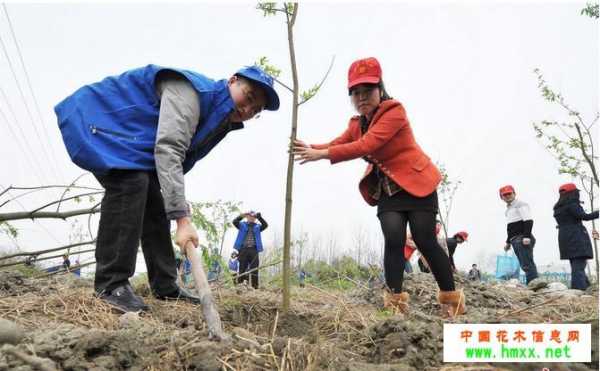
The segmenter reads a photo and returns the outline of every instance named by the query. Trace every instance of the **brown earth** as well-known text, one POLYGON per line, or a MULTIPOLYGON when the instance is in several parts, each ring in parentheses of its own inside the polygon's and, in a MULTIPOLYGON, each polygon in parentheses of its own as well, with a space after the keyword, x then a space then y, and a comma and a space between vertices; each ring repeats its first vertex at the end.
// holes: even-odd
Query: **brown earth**
MULTIPOLYGON (((588 364, 542 364, 538 363, 502 364, 449 364, 442 361, 442 320, 436 300, 437 289, 431 275, 417 273, 406 276, 405 288, 411 296, 411 310, 407 316, 392 315, 382 310, 381 290, 362 287, 344 292, 307 285, 304 289, 293 288, 292 309, 285 315, 279 312, 281 292, 278 288, 252 289, 214 287, 213 291, 225 329, 232 337, 231 342, 209 342, 200 307, 184 303, 159 301, 151 297, 145 284, 135 288, 151 307, 151 311, 139 317, 131 316, 123 318, 94 296, 91 281, 70 276, 62 276, 40 279, 27 278, 16 271, 0 271, 0 317, 17 323, 24 331, 24 339, 12 349, 26 355, 33 355, 58 370, 344 370, 350 371, 427 370, 541 370, 543 366, 553 370, 598 370, 598 293, 597 286, 582 296, 554 296, 504 284, 471 283, 458 276, 458 286, 464 288, 469 312, 453 321, 460 323, 592 323, 593 362, 588 364)), ((30 371, 34 369, 33 364, 14 355, 7 345, 0 349, 0 370, 30 371)))

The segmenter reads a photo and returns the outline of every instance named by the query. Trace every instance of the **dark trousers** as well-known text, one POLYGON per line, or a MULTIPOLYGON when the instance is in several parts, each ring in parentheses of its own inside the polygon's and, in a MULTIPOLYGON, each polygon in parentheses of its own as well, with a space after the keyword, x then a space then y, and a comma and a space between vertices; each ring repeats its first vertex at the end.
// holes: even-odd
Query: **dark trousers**
POLYGON ((402 292, 403 276, 405 265, 404 248, 406 240, 406 227, 409 222, 414 242, 418 249, 427 260, 438 285, 441 291, 455 291, 453 274, 448 257, 438 243, 435 233, 436 213, 432 211, 416 211, 397 212, 393 211, 383 212, 378 215, 384 237, 384 265, 386 284, 394 293, 402 292))
POLYGON ((156 295, 166 295, 177 289, 176 281, 177 277, 175 258, 170 235, 170 223, 166 216, 163 200, 157 175, 154 171, 111 170, 108 174, 94 175, 106 190, 101 205, 101 210, 95 255, 96 259, 95 290, 99 293, 110 290, 127 283, 129 278, 135 273, 137 251, 141 240, 142 250, 147 268, 150 287, 156 295))
POLYGON ((259 254, 257 251, 256 247, 244 247, 240 250, 238 258, 239 264, 238 282, 241 283, 244 281, 248 281, 253 288, 257 289, 259 281, 259 273, 257 269, 252 272, 245 274, 249 270, 259 267, 259 254))
POLYGON ((577 258, 573 259, 569 259, 571 267, 571 289, 586 290, 590 284, 587 276, 585 270, 587 263, 587 259, 583 258, 577 258))
POLYGON ((536 241, 534 237, 531 237, 531 241, 529 245, 523 245, 522 241, 523 237, 520 236, 515 238, 510 242, 516 255, 520 265, 521 269, 525 272, 527 284, 533 280, 533 279, 538 278, 537 268, 534 262, 533 253, 534 246, 536 241))

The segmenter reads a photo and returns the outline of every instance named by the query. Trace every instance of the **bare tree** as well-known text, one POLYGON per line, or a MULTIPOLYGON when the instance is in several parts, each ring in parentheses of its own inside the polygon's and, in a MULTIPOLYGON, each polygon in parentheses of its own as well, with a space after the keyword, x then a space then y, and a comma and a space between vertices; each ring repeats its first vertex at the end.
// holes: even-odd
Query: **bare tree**
POLYGON ((83 175, 76 178, 71 184, 65 185, 50 185, 31 187, 21 187, 9 186, 0 192, 0 209, 5 208, 13 203, 17 203, 23 207, 19 200, 34 193, 62 190, 62 193, 55 200, 29 210, 14 212, 6 212, 0 213, 0 232, 16 239, 18 235, 18 229, 13 224, 8 222, 20 220, 31 219, 31 220, 49 218, 66 220, 68 218, 83 215, 88 215, 88 231, 91 239, 95 239, 94 234, 91 230, 91 216, 99 211, 100 202, 97 202, 96 197, 104 193, 102 189, 93 187, 79 186, 76 183, 83 175), (64 210, 64 204, 71 200, 70 204, 80 204, 85 202, 93 206, 83 208, 64 210))
POLYGON ((449 236, 450 216, 452 210, 454 197, 459 186, 460 186, 463 181, 451 179, 448 174, 446 167, 442 162, 438 161, 436 164, 442 176, 442 179, 438 187, 438 191, 441 197, 441 205, 439 213, 439 218, 446 236, 449 236))
POLYGON ((360 266, 364 257, 368 254, 369 237, 367 232, 363 226, 359 225, 354 231, 353 238, 352 236, 353 245, 352 247, 355 253, 356 261, 357 265, 360 266))
POLYGON ((338 255, 338 246, 337 241, 333 232, 329 232, 327 242, 327 258, 326 260, 328 264, 332 265, 334 260, 338 255))
MULTIPOLYGON (((277 79, 281 71, 269 64, 266 57, 261 58, 258 63, 267 73, 271 74, 278 83, 292 93, 292 119, 290 141, 290 149, 293 142, 296 138, 299 107, 314 97, 326 79, 333 64, 333 58, 326 74, 320 82, 304 92, 300 91, 294 39, 294 28, 298 12, 298 3, 284 3, 279 8, 275 2, 263 2, 258 4, 257 9, 261 10, 264 16, 271 16, 279 13, 284 15, 286 23, 292 82, 291 87, 277 79)), ((294 157, 291 151, 289 151, 286 181, 285 211, 284 228, 283 263, 283 301, 282 309, 284 313, 289 309, 290 297, 290 263, 292 196, 294 157)))
POLYGON ((305 249, 308 245, 309 239, 307 233, 301 232, 299 237, 293 240, 291 245, 294 249, 296 253, 296 268, 299 269, 302 267, 305 249))
MULTIPOLYGON (((600 113, 596 112, 595 117, 587 122, 580 113, 569 105, 561 94, 556 92, 547 84, 540 70, 536 68, 534 72, 538 80, 538 86, 544 99, 548 102, 556 104, 564 110, 567 116, 566 121, 552 120, 545 120, 532 124, 537 138, 544 146, 550 155, 554 157, 559 165, 558 173, 569 175, 579 182, 587 195, 592 209, 594 209, 595 193, 595 187, 599 187, 599 181, 596 164, 598 158, 595 154, 594 127, 600 117, 600 113)), ((599 277, 599 266, 597 241, 593 239, 594 246, 596 269, 596 277, 599 277)), ((592 225, 595 230, 596 226, 593 219, 592 225)))

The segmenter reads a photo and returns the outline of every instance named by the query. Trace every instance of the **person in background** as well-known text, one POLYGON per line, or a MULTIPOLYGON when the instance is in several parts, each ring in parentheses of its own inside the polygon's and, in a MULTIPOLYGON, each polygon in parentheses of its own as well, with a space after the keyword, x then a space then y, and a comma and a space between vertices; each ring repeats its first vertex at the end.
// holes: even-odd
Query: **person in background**
POLYGON ((218 278, 220 274, 221 270, 221 257, 217 248, 213 248, 209 260, 210 261, 209 268, 207 276, 207 278, 209 282, 216 281, 218 278))
POLYGON ((76 276, 80 276, 81 275, 80 260, 78 259, 76 259, 75 263, 75 267, 76 267, 73 271, 73 272, 76 276))
POLYGON ((233 251, 228 262, 228 268, 231 275, 234 286, 237 282, 237 278, 239 270, 239 266, 238 253, 237 251, 233 251))
POLYGON ((472 264, 472 268, 471 269, 468 273, 468 279, 472 281, 481 281, 481 274, 478 268, 477 269, 477 264, 472 264))
POLYGON ((305 287, 305 280, 307 275, 304 269, 301 269, 298 274, 299 284, 300 287, 303 288, 305 287))
POLYGON ((465 231, 461 231, 446 239, 446 244, 448 248, 449 260, 453 270, 455 272, 457 271, 453 257, 454 254, 458 245, 463 243, 467 241, 468 237, 468 233, 465 231))
POLYGON ((533 222, 529 205, 525 202, 516 198, 516 193, 513 185, 507 185, 499 188, 499 194, 502 200, 506 203, 507 207, 505 213, 507 225, 507 236, 504 248, 507 252, 512 247, 519 262, 521 269, 525 272, 526 278, 526 282, 528 285, 533 281, 538 278, 538 274, 533 252, 536 240, 532 233, 533 222))
POLYGON ((405 265, 404 270, 405 272, 409 274, 413 272, 412 266, 410 262, 410 260, 414 253, 417 249, 416 245, 413 240, 411 235, 408 231, 406 241, 404 248, 405 265))
MULTIPOLYGON (((449 256, 448 246, 447 243, 447 239, 442 227, 442 223, 438 220, 436 220, 436 224, 435 228, 436 238, 439 245, 447 256, 449 256)), ((431 273, 430 269, 429 264, 426 259, 423 255, 419 253, 418 256, 418 266, 421 272, 426 273, 431 273)), ((455 269, 452 270, 455 272, 455 269)))
POLYGON ((64 254, 63 256, 63 260, 62 267, 67 271, 69 271, 71 266, 71 263, 68 254, 64 254))
POLYGON ((329 160, 332 164, 361 158, 369 164, 359 184, 360 193, 368 204, 376 207, 384 238, 384 267, 387 289, 383 291, 384 307, 395 312, 408 312, 409 293, 402 290, 405 264, 404 249, 408 224, 419 251, 427 258, 439 287, 438 300, 442 307, 442 316, 455 316, 465 313, 465 297, 462 290, 456 290, 451 267, 435 236, 435 223, 438 206, 437 187, 441 180, 441 173, 417 143, 405 110, 400 102, 390 97, 385 88, 382 78, 382 70, 378 60, 372 57, 358 60, 352 63, 348 72, 348 95, 358 115, 351 117, 346 130, 337 138, 327 143, 310 145, 298 139, 294 141, 292 151, 296 160, 302 164, 320 160, 329 160))
POLYGON ((184 286, 186 288, 191 286, 192 278, 192 264, 190 260, 189 260, 187 256, 184 256, 183 260, 181 265, 180 272, 184 286))
POLYGON ((261 234, 269 225, 262 216, 260 212, 250 211, 240 215, 233 220, 233 225, 239 230, 233 247, 239 252, 239 266, 238 283, 248 282, 253 288, 258 289, 259 281, 259 274, 258 270, 259 264, 259 253, 263 251, 262 239, 261 234), (241 221, 244 217, 247 221, 241 221), (258 218, 259 223, 256 222, 258 218), (249 273, 245 272, 252 271, 249 273))
POLYGON ((586 213, 581 205, 580 196, 580 192, 574 183, 568 183, 560 186, 559 191, 559 198, 554 207, 554 217, 558 225, 558 241, 561 260, 569 260, 571 268, 571 289, 586 290, 590 283, 585 271, 587 260, 593 258, 593 252, 589 234, 582 222, 596 219, 600 216, 598 210, 591 213, 586 213))

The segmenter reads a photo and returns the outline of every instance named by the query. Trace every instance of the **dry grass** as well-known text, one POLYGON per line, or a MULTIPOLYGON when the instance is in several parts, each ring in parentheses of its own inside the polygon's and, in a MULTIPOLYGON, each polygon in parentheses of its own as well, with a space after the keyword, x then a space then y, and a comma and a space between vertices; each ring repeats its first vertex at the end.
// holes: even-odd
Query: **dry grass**
MULTIPOLYGON (((373 354, 387 339, 372 329, 385 321, 431 327, 443 321, 436 313, 435 286, 426 279, 408 282, 411 292, 411 312, 405 317, 393 317, 372 303, 380 295, 362 287, 352 292, 337 291, 309 285, 302 289, 293 287, 292 305, 287 315, 280 312, 280 289, 255 290, 238 287, 232 289, 215 287, 213 291, 225 329, 232 337, 231 343, 214 343, 206 340, 207 334, 200 307, 183 302, 157 300, 145 293, 144 299, 152 310, 140 318, 141 331, 119 328, 119 315, 104 302, 94 297, 92 288, 74 285, 73 279, 55 278, 23 282, 24 292, 8 294, 0 292, 0 317, 11 319, 31 331, 32 336, 41 329, 58 327, 68 323, 80 328, 106 331, 106 334, 117 334, 109 349, 117 348, 129 339, 139 351, 136 365, 147 370, 187 370, 211 361, 210 367, 225 370, 276 370, 280 371, 337 369, 353 362, 375 364, 373 354)), ((597 293, 590 297, 565 299, 533 294, 521 289, 507 289, 500 286, 487 288, 488 294, 477 296, 478 288, 467 288, 467 298, 470 314, 459 320, 484 318, 500 320, 510 318, 524 322, 589 322, 598 319, 597 293)), ((445 370, 468 370, 459 366, 446 366, 445 370)), ((430 341, 438 341, 442 334, 434 334, 430 341)), ((492 370, 484 366, 470 369, 492 370)), ((26 345, 25 349, 33 349, 31 345, 26 345)))

